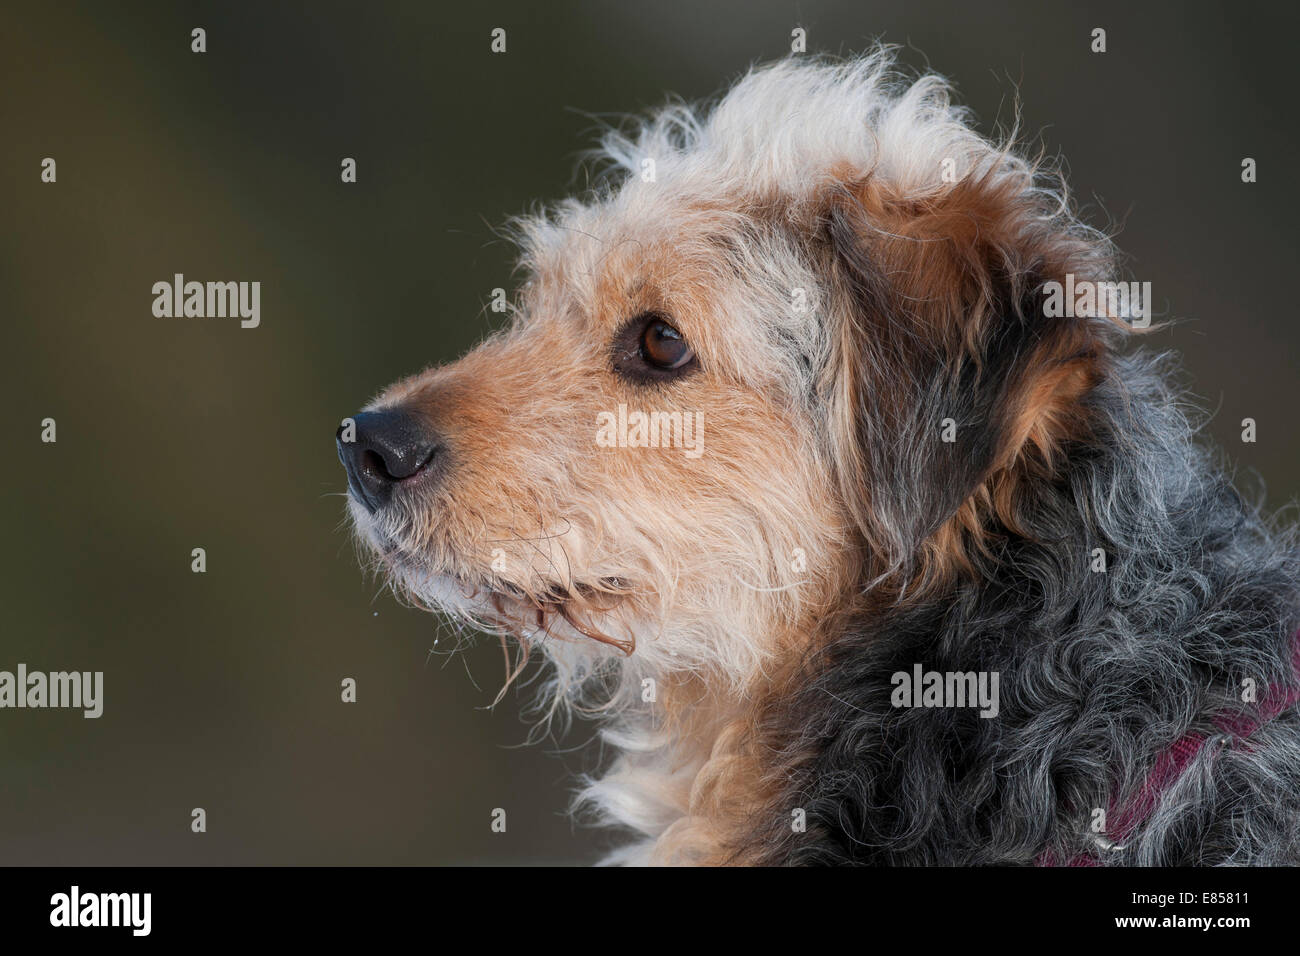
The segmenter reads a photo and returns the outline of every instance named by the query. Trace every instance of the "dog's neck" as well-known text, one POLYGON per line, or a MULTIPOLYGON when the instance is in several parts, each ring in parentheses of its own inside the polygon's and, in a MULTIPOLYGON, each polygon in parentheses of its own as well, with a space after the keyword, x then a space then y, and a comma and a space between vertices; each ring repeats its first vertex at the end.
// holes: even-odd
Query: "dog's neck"
POLYGON ((775 782, 766 778, 760 754, 764 711, 790 688, 810 655, 854 614, 851 608, 828 608, 823 601, 811 601, 807 613, 762 637, 775 652, 745 681, 738 684, 729 676, 676 669, 638 674, 655 680, 656 701, 619 717, 602 734, 604 741, 620 750, 607 775, 590 782, 579 795, 578 806, 594 808, 605 822, 632 831, 637 841, 611 854, 605 862, 636 864, 714 864, 736 862, 734 851, 752 820, 770 798, 775 782))

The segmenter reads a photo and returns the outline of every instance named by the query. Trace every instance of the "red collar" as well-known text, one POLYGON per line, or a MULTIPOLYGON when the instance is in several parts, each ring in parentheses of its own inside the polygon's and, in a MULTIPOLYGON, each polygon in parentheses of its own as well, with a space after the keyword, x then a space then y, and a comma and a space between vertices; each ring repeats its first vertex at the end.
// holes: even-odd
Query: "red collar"
MULTIPOLYGON (((1295 681, 1289 685, 1267 687, 1251 712, 1241 711, 1225 712, 1215 716, 1213 720, 1219 734, 1189 732, 1160 754, 1135 797, 1125 805, 1118 807, 1113 801, 1106 814, 1107 827, 1104 833, 1098 835, 1099 846, 1120 848, 1153 813, 1161 797, 1179 778, 1187 767, 1207 745, 1213 746, 1212 759, 1226 746, 1251 746, 1250 739, 1257 731, 1300 700, 1300 630, 1293 639, 1292 664, 1295 681)), ((1099 866, 1102 862, 1086 851, 1066 860, 1059 859, 1050 849, 1040 855, 1034 863, 1038 866, 1099 866)))

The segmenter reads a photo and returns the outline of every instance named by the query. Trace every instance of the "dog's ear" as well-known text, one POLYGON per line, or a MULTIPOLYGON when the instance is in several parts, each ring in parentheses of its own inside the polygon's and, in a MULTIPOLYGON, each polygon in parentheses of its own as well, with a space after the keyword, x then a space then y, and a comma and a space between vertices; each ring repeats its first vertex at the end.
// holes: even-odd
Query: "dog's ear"
POLYGON ((835 182, 819 200, 816 214, 824 267, 830 275, 833 344, 824 387, 830 391, 832 453, 845 506, 864 537, 878 577, 898 576, 909 587, 923 586, 965 566, 996 534, 1017 533, 1018 492, 1029 473, 1051 471, 1062 444, 1087 429, 1087 417, 1082 400, 1099 378, 1105 340, 1095 319, 1046 316, 1042 286, 1072 273, 1079 279, 1103 279, 1109 271, 1105 243, 1072 225, 1050 193, 1035 188, 1028 169, 996 167, 918 196, 900 195, 873 178, 835 182))

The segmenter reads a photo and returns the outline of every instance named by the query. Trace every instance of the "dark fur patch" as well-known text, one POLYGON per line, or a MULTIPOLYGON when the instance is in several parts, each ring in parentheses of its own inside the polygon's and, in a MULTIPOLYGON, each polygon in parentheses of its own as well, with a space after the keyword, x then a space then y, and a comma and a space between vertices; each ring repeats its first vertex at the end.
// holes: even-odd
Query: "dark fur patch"
POLYGON ((1045 316, 1040 294, 1044 281, 1068 274, 1099 275, 1106 267, 1104 246, 1075 237, 1060 221, 1049 194, 1033 190, 1031 172, 999 164, 925 200, 898 200, 874 180, 830 186, 821 212, 834 288, 843 290, 834 378, 843 384, 849 406, 840 410, 837 461, 844 498, 877 564, 872 575, 906 580, 923 591, 969 565, 969 550, 984 548, 985 512, 1002 506, 1002 523, 1025 471, 1053 455, 1058 445, 1087 431, 1078 403, 1099 378, 1105 322, 1045 316), (979 489, 997 474, 1002 495, 979 489))
MULTIPOLYGON (((1190 729, 1212 730, 1212 716, 1239 707, 1243 679, 1262 685, 1291 680, 1291 642, 1300 620, 1300 556, 1293 534, 1274 533, 1192 441, 1192 430, 1160 360, 1122 358, 1087 400, 1098 427, 1093 441, 1067 447, 1062 474, 1023 487, 1017 517, 1030 536, 1006 533, 997 552, 976 558, 976 576, 925 602, 871 610, 806 666, 793 694, 768 704, 756 745, 777 755, 768 774, 781 791, 736 857, 762 863, 957 864, 1028 864, 1049 847, 1063 858, 1094 847, 1091 811, 1135 792, 1158 754, 1190 729), (985 720, 973 709, 891 707, 891 675, 920 663, 928 670, 1000 672, 1000 714, 985 720), (1103 547, 1110 563, 1104 574, 1090 569, 1090 554, 1103 547), (807 833, 791 832, 791 810, 806 810, 807 833)), ((1202 754, 1167 792, 1153 817, 1123 848, 1105 852, 1105 862, 1128 865, 1300 863, 1300 718, 1293 710, 1270 723, 1250 746, 1202 754)))

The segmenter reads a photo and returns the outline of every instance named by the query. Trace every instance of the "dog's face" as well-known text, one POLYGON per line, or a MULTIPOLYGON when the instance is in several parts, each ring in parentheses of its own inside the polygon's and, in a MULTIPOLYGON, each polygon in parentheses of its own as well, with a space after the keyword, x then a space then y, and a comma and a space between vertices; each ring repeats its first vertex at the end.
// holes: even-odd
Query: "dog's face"
POLYGON ((768 604, 781 592, 789 609, 837 564, 829 555, 839 534, 814 373, 824 365, 825 331, 817 322, 816 279, 786 232, 737 210, 737 197, 692 197, 640 183, 591 206, 569 206, 556 222, 533 222, 526 243, 530 279, 521 295, 514 323, 458 361, 394 384, 356 418, 355 441, 340 443, 356 525, 399 584, 418 599, 544 643, 567 642, 575 671, 587 670, 597 657, 621 651, 689 667, 708 660, 731 673, 750 673, 767 653, 768 604))
POLYGON ((613 137, 607 153, 629 173, 619 185, 519 224, 527 280, 512 324, 460 360, 392 385, 339 433, 356 527, 398 585, 417 600, 545 646, 558 661, 561 683, 580 682, 604 661, 623 654, 657 672, 686 669, 743 685, 775 654, 791 654, 817 618, 845 597, 889 578, 926 581, 967 563, 991 518, 1014 521, 1016 472, 1044 465, 1078 422, 1077 403, 1094 376, 1101 338, 1087 322, 1045 321, 1032 299, 1046 279, 1093 274, 1102 266, 1095 237, 1078 237, 1026 165, 989 147, 943 105, 903 104, 933 127, 913 129, 872 105, 882 78, 834 68, 782 64, 744 79, 698 130, 670 111, 646 128, 636 143, 613 137))

